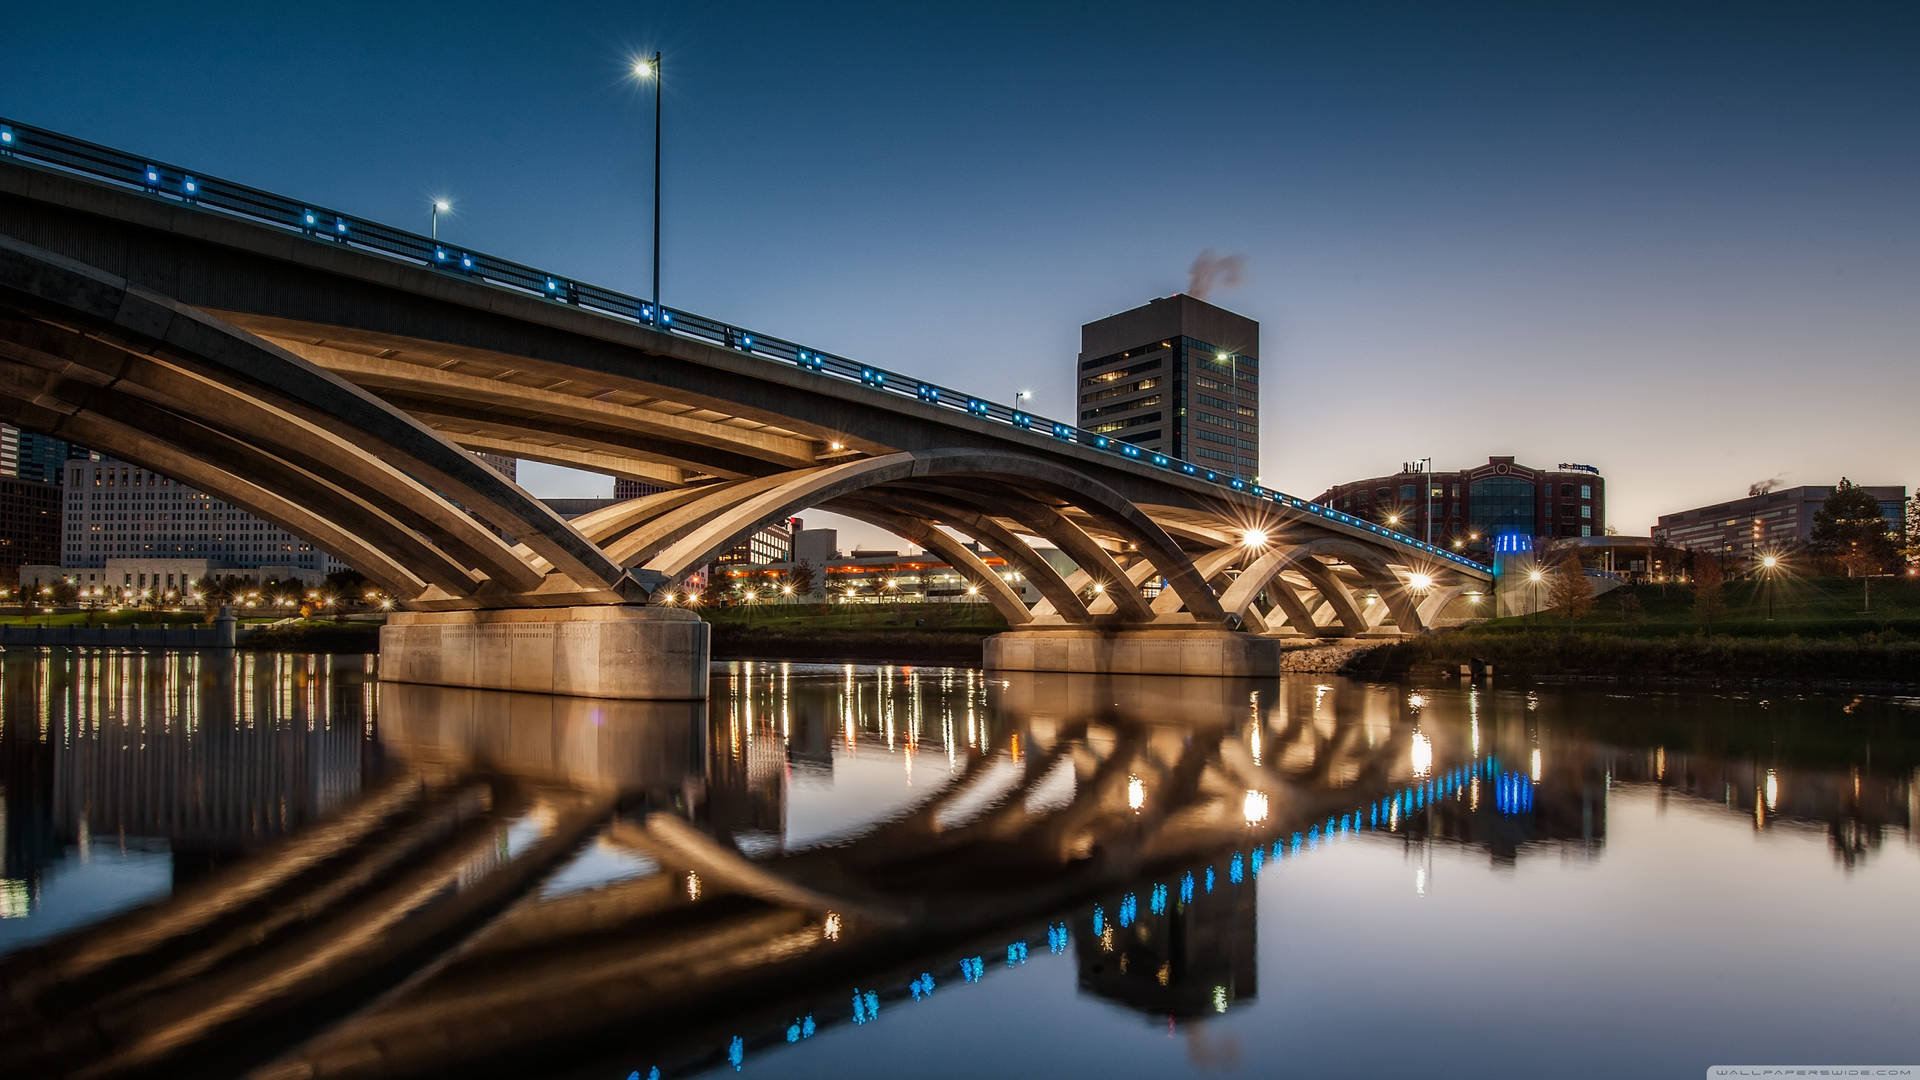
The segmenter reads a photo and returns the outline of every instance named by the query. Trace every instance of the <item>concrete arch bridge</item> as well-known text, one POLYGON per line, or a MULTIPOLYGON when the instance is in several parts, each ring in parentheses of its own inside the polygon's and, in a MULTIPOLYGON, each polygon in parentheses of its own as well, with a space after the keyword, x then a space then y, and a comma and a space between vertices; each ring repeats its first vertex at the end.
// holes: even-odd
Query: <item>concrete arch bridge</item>
POLYGON ((1413 633, 1473 615, 1491 569, 1401 534, 1229 475, 899 373, 307 203, 11 121, 0 120, 0 419, 110 453, 184 482, 311 540, 376 580, 404 609, 385 634, 383 676, 409 681, 619 697, 703 697, 705 624, 660 602, 663 590, 766 522, 814 506, 868 521, 925 547, 967 575, 1013 628, 988 646, 988 663, 1015 669, 1254 675, 1275 667, 1278 639, 1413 633), (641 481, 662 489, 568 523, 466 452, 496 452, 641 481), (972 539, 1020 570, 1042 595, 1030 608, 962 542, 972 539), (1066 553, 1076 569, 1063 575, 1036 553, 1040 542, 1066 553))

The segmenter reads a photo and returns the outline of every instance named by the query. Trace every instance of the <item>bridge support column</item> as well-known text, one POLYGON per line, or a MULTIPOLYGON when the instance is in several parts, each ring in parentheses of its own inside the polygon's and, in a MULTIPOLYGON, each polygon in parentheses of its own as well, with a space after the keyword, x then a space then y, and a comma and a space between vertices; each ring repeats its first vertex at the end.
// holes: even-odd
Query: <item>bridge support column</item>
POLYGON ((392 615, 380 635, 379 677, 382 681, 631 700, 697 700, 707 698, 710 627, 692 613, 676 609, 634 606, 588 606, 451 612, 405 612, 392 615))
POLYGON ((987 638, 984 647, 984 665, 988 670, 1146 675, 1175 675, 1264 678, 1279 675, 1284 646, 1278 640, 1251 633, 1204 627, 1165 627, 1106 629, 1050 628, 1009 631, 987 638))

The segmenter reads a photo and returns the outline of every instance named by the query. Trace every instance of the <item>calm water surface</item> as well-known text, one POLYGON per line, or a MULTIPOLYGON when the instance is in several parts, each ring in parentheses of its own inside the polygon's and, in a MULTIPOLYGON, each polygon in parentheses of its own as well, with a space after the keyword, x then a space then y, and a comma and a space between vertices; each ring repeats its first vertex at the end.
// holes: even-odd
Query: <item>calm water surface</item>
POLYGON ((397 1076, 899 1075, 1700 1077, 1709 1064, 1920 1062, 1913 920, 1920 889, 1920 700, 1371 684, 1307 677, 1272 682, 1009 675, 955 669, 750 663, 718 666, 707 704, 617 703, 376 684, 367 658, 52 653, 6 656, 1 701, 0 1070, 10 1075, 397 1076))

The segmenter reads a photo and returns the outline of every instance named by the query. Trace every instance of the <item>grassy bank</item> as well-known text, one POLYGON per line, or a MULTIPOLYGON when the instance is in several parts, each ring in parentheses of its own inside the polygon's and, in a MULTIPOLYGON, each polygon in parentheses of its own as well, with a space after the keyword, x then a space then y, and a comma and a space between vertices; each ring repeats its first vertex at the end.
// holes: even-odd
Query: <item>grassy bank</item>
POLYGON ((1696 612, 1690 587, 1638 585, 1601 596, 1589 616, 1572 621, 1549 614, 1493 620, 1475 627, 1439 632, 1396 644, 1369 657, 1367 667, 1384 672, 1457 672, 1460 665, 1478 658, 1494 664, 1498 673, 1527 676, 1714 683, 1760 681, 1920 685, 1920 583, 1908 578, 1875 580, 1870 587, 1858 579, 1783 579, 1774 584, 1770 619, 1766 584, 1753 581, 1734 582, 1725 587, 1726 609, 1707 622, 1696 612))
POLYGON ((302 620, 249 630, 243 624, 240 630, 239 647, 246 650, 333 653, 377 652, 378 648, 378 633, 384 620, 360 620, 337 622, 330 620, 302 620))
POLYGON ((712 625, 712 655, 717 659, 878 660, 902 663, 977 665, 981 658, 981 642, 986 636, 1006 630, 1006 624, 990 606, 977 604, 901 604, 845 605, 773 604, 750 609, 741 607, 701 610, 700 615, 712 625))

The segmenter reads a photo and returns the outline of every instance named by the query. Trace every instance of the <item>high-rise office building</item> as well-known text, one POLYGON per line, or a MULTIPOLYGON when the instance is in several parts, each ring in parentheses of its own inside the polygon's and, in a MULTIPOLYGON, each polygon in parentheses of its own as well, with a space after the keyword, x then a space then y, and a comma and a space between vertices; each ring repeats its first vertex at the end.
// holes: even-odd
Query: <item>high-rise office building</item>
POLYGON ((57 438, 25 431, 11 425, 0 424, 0 476, 57 485, 61 483, 64 464, 69 459, 87 460, 95 456, 87 450, 57 438))
POLYGON ((1245 478, 1254 479, 1259 473, 1259 323, 1185 294, 1178 294, 1083 325, 1076 391, 1080 427, 1245 478))

